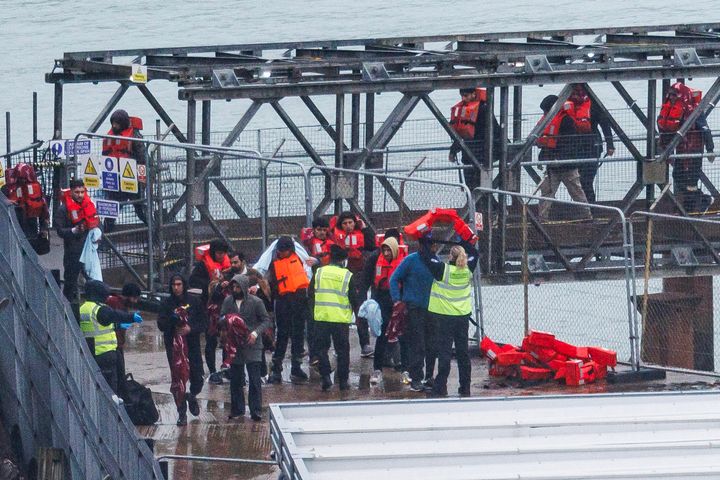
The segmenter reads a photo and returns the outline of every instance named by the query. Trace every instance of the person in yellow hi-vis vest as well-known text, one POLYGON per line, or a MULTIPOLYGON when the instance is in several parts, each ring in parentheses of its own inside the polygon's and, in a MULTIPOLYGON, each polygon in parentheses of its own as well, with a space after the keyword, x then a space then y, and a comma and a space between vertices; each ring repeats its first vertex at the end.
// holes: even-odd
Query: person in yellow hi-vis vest
POLYGON ((108 307, 105 303, 109 295, 109 288, 101 281, 91 280, 85 284, 85 300, 80 307, 80 328, 97 363, 103 376, 114 393, 120 392, 119 384, 125 380, 120 379, 117 372, 118 354, 117 349, 118 345, 115 328, 127 329, 134 323, 142 323, 142 318, 138 312, 130 313, 108 307))
POLYGON ((310 294, 314 295, 315 349, 319 356, 319 368, 322 379, 321 385, 323 391, 329 390, 333 383, 330 376, 331 367, 328 355, 331 339, 337 356, 337 366, 336 373, 340 390, 349 390, 349 327, 352 322, 353 312, 357 307, 356 292, 352 273, 346 268, 348 255, 346 250, 336 245, 332 245, 330 249, 330 264, 319 268, 316 272, 310 286, 310 294))
POLYGON ((459 386, 458 393, 462 396, 470 396, 470 387, 471 367, 468 349, 468 339, 469 321, 473 311, 472 290, 473 273, 477 265, 479 254, 473 244, 467 241, 461 241, 459 245, 454 245, 450 250, 450 262, 446 264, 428 255, 420 255, 423 261, 433 274, 434 279, 431 289, 428 311, 437 328, 436 341, 438 360, 438 370, 430 394, 439 397, 447 396, 447 379, 449 375, 453 344, 454 343, 459 375, 459 386))

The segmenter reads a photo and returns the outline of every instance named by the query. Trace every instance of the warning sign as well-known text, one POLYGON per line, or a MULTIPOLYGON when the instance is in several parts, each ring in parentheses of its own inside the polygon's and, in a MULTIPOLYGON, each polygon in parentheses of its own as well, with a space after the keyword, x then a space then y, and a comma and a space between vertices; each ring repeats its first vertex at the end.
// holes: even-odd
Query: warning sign
POLYGON ((79 178, 82 178, 87 188, 100 188, 101 185, 99 173, 98 174, 99 169, 95 159, 90 155, 82 155, 78 157, 79 162, 78 173, 79 178))
POLYGON ((1 161, 0 163, 0 188, 4 186, 6 184, 5 173, 5 168, 3 163, 1 161))
POLYGON ((115 201, 100 199, 96 199, 95 201, 97 212, 100 217, 109 218, 117 218, 119 215, 120 205, 119 207, 119 202, 115 201))
POLYGON ((137 164, 134 159, 124 158, 120 158, 120 171, 122 172, 121 176, 120 189, 122 192, 133 193, 138 193, 138 183, 137 164))
POLYGON ((148 80, 147 67, 142 65, 136 64, 132 64, 132 73, 130 77, 130 80, 135 83, 147 83, 148 80))
POLYGON ((139 164, 137 165, 138 177, 138 181, 141 183, 146 183, 147 181, 146 166, 143 164, 139 164))

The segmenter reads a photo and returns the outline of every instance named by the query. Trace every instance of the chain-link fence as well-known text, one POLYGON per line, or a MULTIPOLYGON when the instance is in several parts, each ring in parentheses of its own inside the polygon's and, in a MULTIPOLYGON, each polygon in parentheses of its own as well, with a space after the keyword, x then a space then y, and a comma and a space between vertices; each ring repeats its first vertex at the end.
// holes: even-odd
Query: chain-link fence
POLYGON ((64 450, 72 478, 157 479, 163 478, 160 469, 145 441, 139 438, 123 407, 117 404, 88 348, 71 311, 53 278, 39 265, 37 257, 25 239, 9 201, 0 195, 0 286, 0 386, 0 400, 4 425, 17 433, 13 440, 27 465, 32 462, 39 447, 52 447, 64 450))
POLYGON ((622 211, 616 208, 570 202, 562 200, 487 189, 475 189, 478 194, 495 199, 499 208, 512 196, 514 208, 508 208, 505 231, 496 230, 493 236, 495 248, 506 248, 505 275, 482 287, 482 332, 497 342, 517 344, 529 330, 549 331, 559 339, 573 344, 609 348, 617 351, 620 360, 636 367, 635 314, 632 299, 634 282, 633 247, 622 211), (544 207, 556 218, 549 220, 540 213, 544 207), (592 258, 593 268, 587 265, 592 258))
POLYGON ((706 219, 681 217, 672 215, 637 211, 633 216, 633 227, 636 246, 645 248, 642 263, 642 276, 638 272, 636 305, 640 319, 639 333, 641 338, 640 359, 643 365, 690 371, 720 373, 720 358, 718 351, 720 336, 715 324, 717 306, 720 299, 720 284, 714 274, 720 264, 720 243, 712 239, 720 229, 720 222, 706 219))

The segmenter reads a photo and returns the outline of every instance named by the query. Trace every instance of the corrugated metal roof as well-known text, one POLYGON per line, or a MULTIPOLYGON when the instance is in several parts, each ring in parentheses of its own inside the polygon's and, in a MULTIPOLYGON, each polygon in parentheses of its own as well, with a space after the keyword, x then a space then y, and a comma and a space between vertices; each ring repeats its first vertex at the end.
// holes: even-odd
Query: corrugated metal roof
POLYGON ((409 478, 413 480, 560 479, 653 479, 720 478, 720 392, 663 392, 602 395, 579 395, 431 400, 315 403, 311 404, 275 404, 270 406, 273 447, 287 477, 300 480, 396 480, 409 478))

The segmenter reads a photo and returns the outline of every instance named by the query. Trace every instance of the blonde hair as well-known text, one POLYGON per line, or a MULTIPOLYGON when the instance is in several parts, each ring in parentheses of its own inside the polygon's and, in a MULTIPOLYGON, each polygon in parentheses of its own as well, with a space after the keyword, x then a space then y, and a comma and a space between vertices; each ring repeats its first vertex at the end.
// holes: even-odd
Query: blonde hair
POLYGON ((459 245, 455 245, 450 249, 451 263, 454 263, 456 267, 461 268, 466 268, 468 264, 468 257, 466 252, 464 248, 459 245))

